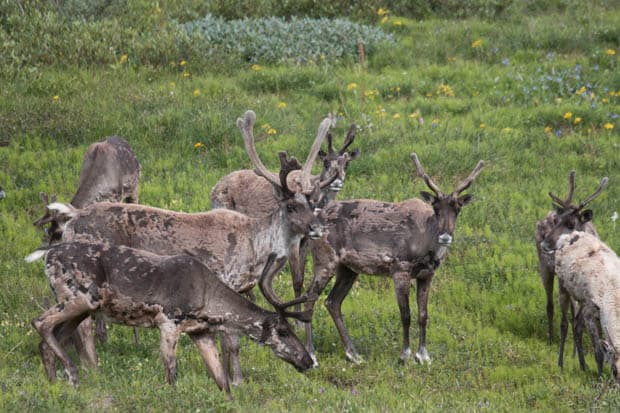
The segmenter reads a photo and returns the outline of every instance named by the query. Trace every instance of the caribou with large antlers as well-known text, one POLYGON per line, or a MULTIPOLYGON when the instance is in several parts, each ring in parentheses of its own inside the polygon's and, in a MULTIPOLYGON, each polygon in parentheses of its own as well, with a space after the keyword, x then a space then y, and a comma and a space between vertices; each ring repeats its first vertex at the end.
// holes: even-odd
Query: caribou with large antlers
MULTIPOLYGON (((228 334, 245 334, 253 340, 271 347, 276 355, 295 366, 300 372, 312 367, 312 360, 286 320, 287 316, 304 318, 304 314, 286 311, 287 304, 282 303, 275 294, 266 294, 266 298, 277 309, 277 313, 267 311, 250 302, 224 284, 212 271, 195 258, 187 255, 163 256, 123 246, 108 246, 101 244, 72 242, 58 244, 35 252, 26 257, 26 261, 32 262, 44 257, 46 274, 59 303, 33 320, 32 324, 42 337, 40 350, 47 377, 52 381, 57 377, 52 352, 61 360, 68 379, 73 386, 78 383, 77 369, 61 344, 84 318, 93 313, 100 312, 115 322, 132 326, 159 328, 161 354, 168 384, 175 384, 177 370, 176 349, 180 334, 187 333, 201 353, 206 366, 219 387, 230 396, 230 387, 226 367, 221 364, 214 334, 221 332, 228 334)), ((284 264, 284 257, 273 266, 277 253, 268 256, 262 272, 262 279, 271 280, 284 264)))
MULTIPOLYGON (((278 204, 268 180, 250 170, 240 170, 231 173, 220 179, 211 191, 211 202, 213 208, 225 208, 237 211, 255 217, 267 216, 277 209, 278 204)), ((318 180, 321 191, 321 202, 315 206, 322 208, 335 198, 343 188, 346 177, 346 173, 349 162, 358 158, 360 154, 360 149, 348 150, 349 146, 355 141, 356 124, 352 124, 347 133, 343 144, 339 149, 335 149, 332 134, 327 132, 328 151, 319 150, 321 141, 315 140, 304 166, 309 171, 317 153, 322 162, 322 170, 319 176, 312 176, 309 181, 315 184, 318 180)), ((299 246, 292 249, 289 258, 293 280, 293 286, 296 297, 300 297, 303 289, 305 263, 308 252, 308 243, 306 237, 300 241, 299 246)), ((288 185, 303 190, 301 177, 303 172, 299 170, 289 174, 288 185)), ((257 158, 253 136, 246 139, 246 150, 253 156, 257 158)))
MULTIPOLYGON (((553 295, 555 272, 555 255, 547 252, 541 247, 545 237, 557 224, 560 216, 571 207, 575 188, 575 171, 571 171, 568 178, 569 184, 568 194, 565 200, 561 200, 558 196, 551 193, 549 194, 553 200, 558 200, 554 206, 554 210, 550 211, 544 219, 537 222, 536 225, 535 236, 537 253, 539 260, 539 271, 540 275, 546 295, 546 308, 548 323, 548 340, 551 345, 554 335, 553 326, 554 310, 553 295)), ((576 230, 586 232, 598 237, 596 230, 591 221, 587 220, 585 221, 576 221, 576 230)), ((572 301, 570 303, 572 315, 575 315, 575 307, 572 301)), ((569 303, 563 303, 560 305, 569 305, 569 303)))
MULTIPOLYGON (((323 209, 320 216, 327 232, 321 239, 310 241, 314 262, 314 279, 307 293, 311 297, 319 296, 335 272, 336 281, 325 303, 344 344, 346 358, 355 363, 363 361, 352 344, 342 318, 341 305, 360 273, 389 276, 393 279, 403 328, 403 345, 400 358, 403 362, 410 357, 409 336, 410 319, 409 294, 411 279, 417 279, 418 322, 420 329, 419 346, 415 356, 419 362, 431 362, 426 347, 427 303, 431 280, 452 242, 456 219, 462 207, 471 202, 471 195, 460 195, 482 171, 483 161, 479 162, 471 173, 452 193, 444 194, 424 171, 416 154, 412 152, 411 157, 419 175, 434 193, 422 192, 422 200, 412 199, 396 203, 367 200, 334 201, 323 209)), ((315 361, 311 325, 307 323, 307 348, 315 361)), ((313 302, 307 302, 306 309, 313 310, 313 302)))
MULTIPOLYGON (((314 212, 314 202, 319 195, 318 184, 311 188, 309 170, 305 170, 301 177, 304 190, 291 191, 287 183, 288 174, 299 168, 299 164, 294 158, 288 159, 286 153, 280 152, 281 170, 277 176, 266 169, 256 154, 248 150, 258 173, 264 176, 271 184, 278 200, 278 208, 268 216, 257 218, 226 209, 218 209, 201 213, 181 213, 140 205, 113 203, 98 203, 81 210, 76 210, 65 204, 52 204, 48 208, 55 211, 58 219, 66 221, 63 241, 101 242, 138 248, 159 254, 179 254, 189 252, 209 268, 227 285, 237 292, 247 292, 256 285, 269 254, 275 253, 277 258, 288 257, 292 248, 297 245, 302 237, 316 238, 322 236, 322 228, 314 212)), ((247 111, 243 119, 238 119, 237 124, 241 131, 248 149, 255 120, 255 112, 247 111)), ((236 342, 232 342, 233 384, 239 383, 241 379, 236 342)), ((332 121, 325 119, 319 128, 317 141, 323 140, 332 121)))

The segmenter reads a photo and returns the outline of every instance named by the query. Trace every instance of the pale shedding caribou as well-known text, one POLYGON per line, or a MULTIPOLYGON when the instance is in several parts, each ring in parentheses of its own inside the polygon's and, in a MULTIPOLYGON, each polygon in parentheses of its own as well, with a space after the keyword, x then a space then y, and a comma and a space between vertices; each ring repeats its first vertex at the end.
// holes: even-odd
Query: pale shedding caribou
MULTIPOLYGON (((131 147, 123 138, 116 136, 111 136, 102 141, 93 143, 87 148, 81 168, 78 187, 70 203, 73 207, 80 209, 97 202, 119 202, 138 203, 138 190, 141 168, 140 164, 131 147)), ((35 226, 42 227, 49 223, 50 227, 46 229, 46 244, 53 244, 61 239, 62 231, 51 212, 46 210, 45 214, 34 222, 35 226)), ((56 201, 56 195, 52 195, 51 200, 46 193, 42 192, 39 195, 45 206, 56 201)))
MULTIPOLYGON (((299 164, 294 158, 288 159, 285 153, 280 153, 281 169, 279 175, 270 174, 257 156, 250 155, 259 173, 269 180, 278 199, 279 207, 266 217, 256 218, 226 209, 217 209, 200 213, 180 213, 142 205, 115 203, 98 203, 77 211, 67 204, 52 204, 48 207, 64 225, 63 241, 101 242, 132 247, 160 254, 179 254, 189 252, 209 268, 227 285, 237 292, 247 292, 256 285, 269 254, 276 253, 277 258, 288 257, 292 248, 297 245, 302 237, 316 238, 322 236, 322 227, 314 213, 314 203, 319 201, 318 182, 314 186, 308 185, 309 176, 307 172, 301 177, 304 190, 292 191, 287 184, 287 177, 290 172, 299 168, 299 164)), ((242 377, 238 357, 238 343, 234 335, 228 335, 225 340, 227 351, 231 358, 233 384, 241 383, 242 377)), ((255 119, 255 112, 247 111, 244 118, 236 120, 248 147, 255 119)), ((331 122, 328 118, 320 124, 316 139, 319 143, 325 138, 331 122)), ((96 359, 94 345, 87 345, 82 353, 92 361, 96 359)))
MULTIPOLYGON (((213 188, 211 194, 211 204, 213 208, 224 208, 234 210, 255 217, 267 216, 278 207, 278 203, 268 180, 247 169, 232 172, 220 179, 213 188)), ((315 206, 322 208, 336 198, 337 194, 342 190, 346 179, 346 172, 350 161, 357 159, 360 155, 360 149, 347 150, 354 141, 357 126, 353 123, 349 128, 342 146, 338 149, 334 148, 332 133, 327 132, 327 152, 319 150, 320 146, 313 146, 304 165, 310 170, 310 161, 315 158, 317 152, 322 164, 322 169, 320 175, 311 177, 311 182, 319 181, 321 192, 322 201, 315 206)), ((303 238, 297 248, 293 248, 289 256, 289 261, 293 278, 293 286, 296 298, 302 295, 306 257, 308 253, 308 245, 307 238, 303 238)), ((289 174, 287 182, 290 187, 301 187, 301 171, 289 174)), ((251 135, 247 140, 252 145, 247 151, 257 157, 254 145, 254 139, 251 135)))
MULTIPOLYGON (((226 366, 222 365, 215 341, 216 332, 244 334, 256 342, 270 346, 276 355, 302 371, 312 368, 312 359, 284 317, 296 317, 307 319, 305 314, 286 311, 289 304, 282 303, 273 293, 265 295, 278 312, 273 312, 262 309, 228 287, 208 268, 195 258, 188 255, 163 256, 127 247, 101 244, 72 242, 58 244, 33 252, 25 260, 32 262, 44 257, 46 275, 58 300, 57 304, 32 321, 33 326, 41 336, 40 352, 48 379, 54 382, 56 375, 54 355, 60 359, 69 382, 76 387, 78 383, 77 368, 64 349, 62 344, 83 319, 96 312, 100 312, 115 322, 131 326, 160 329, 160 351, 165 370, 166 382, 175 384, 177 372, 176 349, 181 333, 187 333, 200 352, 208 370, 220 389, 231 397, 226 366)), ((275 263, 277 253, 268 255, 261 277, 270 281, 286 260, 282 258, 275 263)))
POLYGON ((548 193, 555 203, 554 207, 561 211, 554 226, 545 233, 541 246, 545 253, 554 255, 555 266, 554 270, 559 282, 560 307, 562 316, 558 365, 563 368, 563 356, 568 327, 567 323, 568 303, 575 299, 579 304, 579 309, 573 318, 573 336, 581 369, 586 370, 582 339, 583 325, 587 327, 593 343, 598 374, 602 375, 603 362, 606 357, 611 365, 614 378, 620 384, 620 287, 620 261, 616 253, 612 250, 594 234, 584 231, 584 225, 592 220, 593 213, 590 209, 584 210, 585 206, 601 194, 608 183, 608 177, 601 179, 598 189, 578 205, 565 201, 551 193, 548 193))
MULTIPOLYGON (((542 248, 542 244, 546 235, 556 226, 562 213, 571 207, 575 188, 575 171, 571 171, 568 178, 569 182, 569 187, 568 194, 565 200, 560 200, 560 198, 550 193, 552 199, 556 199, 562 201, 560 203, 556 202, 553 206, 554 209, 548 213, 546 217, 536 223, 535 238, 538 258, 539 260, 539 272, 546 295, 546 308, 548 324, 548 335, 549 345, 553 342, 554 331, 553 327, 554 311, 553 292, 554 288, 555 270, 555 264, 554 255, 547 252, 542 248)), ((576 230, 587 232, 598 237, 596 230, 591 221, 587 220, 585 221, 576 221, 576 230)), ((573 302, 571 300, 570 305, 573 316, 576 310, 573 302)))
MULTIPOLYGON (((375 275, 390 276, 393 280, 403 328, 403 344, 400 360, 404 362, 410 357, 409 335, 410 321, 409 292, 412 279, 417 281, 418 324, 420 329, 419 346, 414 358, 423 363, 432 361, 426 348, 427 303, 431 280, 452 242, 456 219, 462 207, 470 203, 472 195, 459 195, 469 187, 482 170, 483 160, 479 162, 467 178, 459 184, 452 193, 444 194, 424 171, 415 153, 410 154, 419 176, 434 193, 421 192, 423 200, 415 199, 394 203, 363 199, 332 202, 321 211, 320 217, 325 227, 325 234, 321 239, 310 241, 314 264, 314 279, 306 294, 312 299, 305 306, 311 312, 315 301, 335 272, 336 278, 335 283, 326 301, 326 305, 339 333, 345 349, 345 355, 348 360, 357 363, 364 361, 354 348, 342 318, 341 305, 360 273, 375 275)), ((312 339, 311 323, 306 324, 306 345, 317 366, 312 339)))

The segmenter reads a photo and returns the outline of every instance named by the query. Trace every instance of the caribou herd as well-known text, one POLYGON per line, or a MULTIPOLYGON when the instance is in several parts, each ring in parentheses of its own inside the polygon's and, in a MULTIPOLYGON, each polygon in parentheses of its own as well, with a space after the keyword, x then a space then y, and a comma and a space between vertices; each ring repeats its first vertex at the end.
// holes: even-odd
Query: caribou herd
MULTIPOLYGON (((76 194, 68 204, 41 192, 46 211, 34 224, 45 229, 44 245, 25 258, 29 262, 45 259, 45 273, 57 303, 31 322, 41 336, 40 353, 48 380, 55 380, 57 358, 70 384, 78 385, 78 369, 67 353, 67 345, 74 343, 83 368, 97 367, 96 337, 106 340, 104 320, 135 327, 159 328, 160 348, 167 383, 174 383, 177 373, 176 348, 181 333, 186 333, 198 349, 209 372, 219 388, 231 397, 230 386, 243 382, 239 357, 240 334, 272 348, 273 352, 302 372, 318 365, 311 325, 316 301, 334 275, 336 280, 325 302, 342 341, 347 361, 363 363, 345 327, 340 306, 360 274, 390 276, 393 282, 402 325, 401 363, 411 358, 409 289, 415 279, 420 339, 414 357, 420 363, 432 362, 426 346, 427 306, 431 280, 453 242, 457 215, 474 198, 465 192, 481 172, 485 163, 481 160, 453 191, 444 193, 424 169, 416 153, 410 153, 412 168, 432 192, 421 192, 421 197, 395 203, 365 199, 336 200, 345 183, 348 164, 360 156, 360 150, 348 150, 355 140, 356 124, 351 124, 342 146, 336 150, 330 129, 336 122, 330 114, 321 123, 307 158, 303 164, 284 151, 279 153, 280 169, 277 174, 267 169, 257 154, 253 132, 256 116, 251 110, 236 122, 254 170, 238 170, 222 178, 211 190, 211 211, 195 213, 176 212, 137 203, 140 165, 127 141, 115 136, 91 145, 86 152, 76 194), (273 290, 273 278, 289 262, 295 298, 285 303, 273 290), (275 311, 269 311, 253 303, 255 285, 275 311), (311 254, 313 279, 304 292, 305 261, 311 254), (306 327, 304 344, 286 319, 290 317, 306 327), (318 157, 323 165, 319 176, 310 172, 318 157), (97 316, 97 327, 93 335, 92 316, 97 316), (320 150, 326 140, 327 151, 320 150)), ((581 367, 585 369, 582 340, 584 325, 592 338, 599 375, 607 358, 615 380, 620 383, 620 262, 616 254, 600 240, 592 223, 592 211, 583 208, 601 193, 609 181, 605 177, 595 192, 578 204, 574 204, 575 172, 570 172, 568 198, 562 199, 550 192, 555 209, 537 223, 535 236, 541 277, 546 292, 549 342, 553 340, 553 279, 558 278, 562 313, 559 363, 562 367, 570 305, 575 344, 581 367)))

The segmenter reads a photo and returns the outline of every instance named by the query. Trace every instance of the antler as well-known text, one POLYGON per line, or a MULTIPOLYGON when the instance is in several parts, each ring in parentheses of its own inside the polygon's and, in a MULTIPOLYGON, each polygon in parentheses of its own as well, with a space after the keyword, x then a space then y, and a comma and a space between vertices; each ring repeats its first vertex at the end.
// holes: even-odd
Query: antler
POLYGON ((339 155, 340 155, 344 154, 346 150, 353 142, 355 138, 356 124, 352 123, 347 134, 344 142, 343 145, 339 151, 338 150, 339 155))
POLYGON ((480 173, 484 165, 484 161, 480 160, 474 169, 466 179, 460 183, 454 191, 455 194, 458 194, 465 190, 470 186, 473 181, 480 173))
POLYGON ((410 157, 415 164, 418 176, 422 177, 429 188, 438 196, 443 196, 443 194, 439 188, 431 179, 425 172, 417 156, 417 154, 412 152, 410 155, 410 157))
POLYGON ((302 303, 308 300, 307 296, 302 296, 287 302, 282 302, 273 290, 273 278, 281 269, 284 265, 288 257, 282 257, 276 261, 277 253, 271 253, 268 258, 260 278, 259 287, 262 293, 267 300, 278 312, 284 316, 296 318, 302 321, 310 321, 311 317, 311 313, 307 311, 299 312, 287 311, 285 309, 291 306, 302 303), (277 262, 275 266, 273 265, 274 261, 277 262))
POLYGON ((575 176, 576 172, 574 170, 569 173, 569 189, 567 197, 565 201, 566 204, 570 204, 572 201, 573 196, 575 187, 575 176))
POLYGON ((317 135, 302 169, 301 181, 303 192, 306 193, 313 190, 310 180, 310 173, 314 162, 318 154, 323 141, 325 138, 333 122, 333 117, 331 112, 321 123, 318 129, 317 135))
POLYGON ((236 123, 243 136, 245 149, 256 169, 256 173, 275 185, 281 186, 280 180, 278 176, 267 169, 261 161, 257 153, 254 142, 253 128, 256 118, 256 114, 251 110, 247 110, 244 116, 244 119, 238 118, 236 123))
POLYGON ((588 197, 583 201, 582 201, 576 209, 581 210, 586 205, 600 195, 600 193, 604 190, 607 185, 609 180, 608 177, 604 177, 601 181, 597 190, 588 197))

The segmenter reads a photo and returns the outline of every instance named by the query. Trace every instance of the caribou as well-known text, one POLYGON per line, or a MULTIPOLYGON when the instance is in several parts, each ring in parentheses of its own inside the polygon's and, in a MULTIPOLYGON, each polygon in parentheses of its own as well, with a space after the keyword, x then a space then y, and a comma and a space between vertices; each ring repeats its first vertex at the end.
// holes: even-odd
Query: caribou
MULTIPOLYGON (((403 328, 403 343, 400 360, 404 362, 410 357, 409 337, 410 319, 409 295, 411 280, 415 279, 417 283, 418 322, 420 330, 419 346, 414 358, 421 363, 431 363, 426 347, 427 304, 430 285, 435 271, 440 264, 452 242, 456 219, 461 209, 472 201, 472 195, 459 195, 469 187, 482 170, 484 161, 480 161, 470 174, 452 193, 444 194, 424 171, 415 153, 410 154, 419 176, 434 193, 421 192, 422 200, 414 199, 393 203, 365 199, 341 201, 334 201, 322 210, 320 216, 326 231, 322 239, 310 241, 314 264, 314 278, 306 294, 312 299, 306 305, 307 311, 312 311, 315 301, 335 272, 336 276, 335 283, 326 300, 326 305, 343 342, 346 359, 358 364, 364 360, 354 348, 342 318, 341 305, 360 273, 388 276, 393 280, 403 328)), ((306 345, 316 365, 318 365, 313 347, 311 323, 306 323, 306 345)))
MULTIPOLYGON (((268 180, 250 170, 246 169, 233 172, 220 179, 213 188, 211 194, 211 204, 213 208, 224 208, 234 210, 255 217, 267 216, 278 207, 277 199, 274 195, 268 180)), ((354 141, 357 126, 354 122, 349 128, 342 146, 338 149, 334 148, 333 135, 328 131, 326 138, 328 143, 327 152, 320 150, 320 142, 316 141, 311 149, 305 164, 306 168, 310 169, 311 165, 310 161, 314 159, 317 153, 322 163, 322 169, 320 175, 311 177, 310 182, 318 182, 321 189, 321 202, 315 206, 320 209, 332 201, 343 188, 349 163, 360 156, 360 149, 347 150, 354 141)), ((293 248, 289 256, 289 261, 293 278, 293 286, 296 297, 301 297, 303 290, 305 264, 308 248, 307 238, 303 238, 297 248, 293 248)), ((302 189, 301 171, 294 171, 298 173, 291 173, 287 181, 289 186, 302 189)), ((245 139, 251 145, 247 148, 252 157, 257 158, 254 139, 252 134, 245 139)), ((254 164, 258 164, 258 160, 254 160, 254 164)))
MULTIPOLYGON (((548 324, 548 335, 549 345, 553 342, 554 331, 553 327, 554 311, 553 292, 554 288, 555 270, 555 255, 549 253, 542 248, 542 244, 546 235, 558 224, 559 218, 565 211, 572 208, 572 204, 575 187, 575 171, 571 171, 568 178, 569 184, 568 196, 563 201, 556 195, 550 193, 551 197, 560 201, 553 205, 554 209, 548 213, 546 217, 536 223, 535 237, 537 253, 539 261, 539 272, 546 295, 546 308, 548 324)), ((596 230, 591 221, 587 220, 581 221, 575 221, 576 230, 586 232, 598 237, 596 230)), ((570 304, 572 314, 575 315, 576 311, 574 303, 571 300, 570 304)), ((570 303, 564 303, 560 305, 567 305, 570 303)))
MULTIPOLYGON (((208 371, 219 387, 231 397, 226 366, 222 365, 214 337, 217 332, 244 334, 256 342, 270 346, 275 354, 302 372, 312 367, 312 359, 284 317, 298 317, 306 320, 305 314, 287 311, 288 304, 283 303, 275 294, 265 294, 266 299, 276 308, 278 312, 267 311, 248 301, 221 281, 214 272, 195 258, 186 254, 165 256, 122 246, 75 242, 57 244, 35 252, 26 257, 26 261, 32 262, 45 257, 45 272, 59 303, 33 320, 32 325, 41 336, 40 352, 48 379, 53 382, 56 377, 55 363, 51 352, 60 359, 69 382, 77 387, 78 379, 76 367, 62 345, 79 323, 90 314, 100 312, 115 322, 132 326, 160 329, 160 348, 167 383, 174 385, 177 373, 176 348, 181 333, 187 333, 200 352, 208 371)), ((285 258, 276 261, 277 254, 273 253, 268 256, 262 272, 262 279, 269 279, 284 266, 285 258)))
MULTIPOLYGON (((104 201, 138 203, 138 189, 141 167, 131 147, 123 138, 116 136, 111 136, 102 141, 93 143, 87 148, 81 168, 78 187, 70 203, 74 208, 83 208, 94 203, 104 201)), ((46 229, 46 243, 50 245, 61 240, 62 231, 52 212, 46 209, 45 214, 32 223, 39 228, 49 223, 50 227, 46 229)), ((56 201, 56 196, 49 197, 44 191, 38 195, 45 206, 56 201)))
MULTIPOLYGON (((180 213, 142 205, 118 203, 100 203, 78 210, 66 204, 51 204, 48 208, 53 211, 58 222, 64 222, 63 241, 101 242, 132 247, 160 254, 179 254, 189 252, 214 272, 224 283, 237 292, 246 292, 252 289, 258 281, 269 254, 275 253, 277 259, 289 256, 291 249, 298 245, 302 237, 317 238, 322 235, 322 226, 314 213, 314 203, 321 201, 317 182, 313 187, 309 182, 309 174, 306 169, 301 178, 304 190, 292 191, 287 184, 287 175, 301 166, 295 158, 289 158, 285 152, 280 152, 281 169, 278 175, 270 174, 257 156, 250 155, 259 173, 269 180, 277 197, 279 207, 268 216, 257 218, 226 209, 217 209, 200 213, 180 213)), ((232 365, 232 384, 239 384, 242 378, 238 357, 238 343, 234 335, 224 336, 226 347, 225 355, 229 355, 232 365)), ((247 148, 255 120, 255 112, 247 111, 243 119, 237 119, 237 126, 241 129, 247 148)), ((323 141, 331 123, 330 119, 324 119, 319 128, 316 140, 323 141)), ((94 346, 88 345, 83 354, 91 361, 95 359, 94 346)), ((84 336, 82 329, 80 325, 79 333, 84 336)))
POLYGON ((584 230, 586 224, 592 220, 593 214, 591 209, 584 210, 585 206, 601 194, 608 183, 608 177, 601 179, 598 189, 577 205, 572 204, 572 199, 565 201, 550 192, 555 208, 562 212, 558 215, 555 225, 545 233, 541 245, 544 252, 554 256, 555 268, 559 283, 560 308, 562 316, 558 364, 562 369, 565 342, 568 328, 567 315, 569 301, 576 300, 579 304, 579 310, 573 317, 573 336, 581 370, 586 369, 582 340, 582 331, 584 323, 590 333, 595 353, 598 375, 602 375, 603 359, 608 355, 612 365, 612 372, 616 382, 620 382, 619 370, 620 364, 620 340, 620 319, 618 312, 620 305, 620 261, 615 253, 596 235, 584 230))

